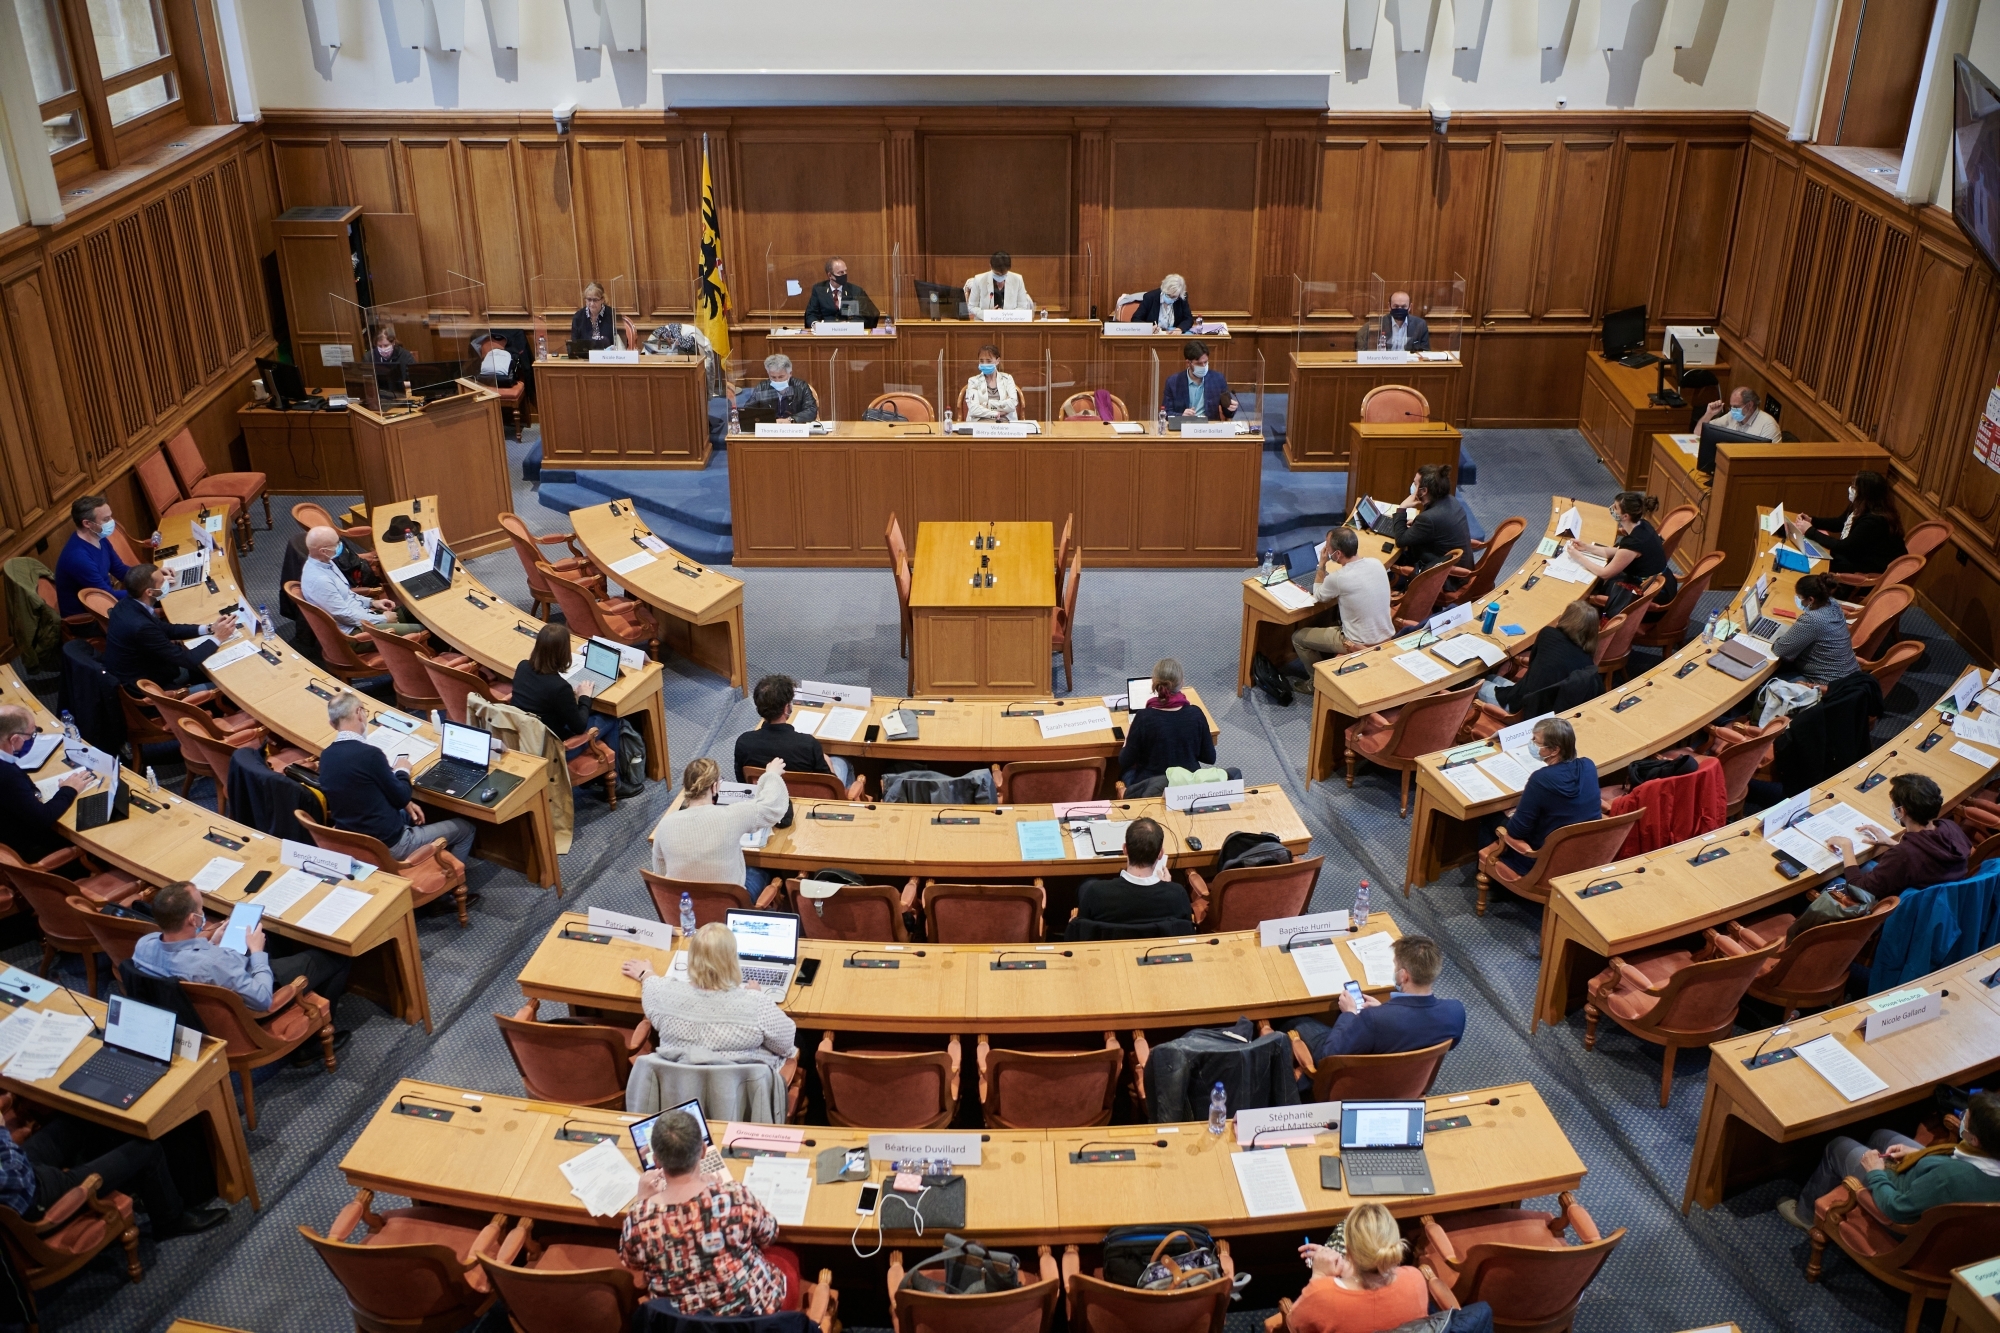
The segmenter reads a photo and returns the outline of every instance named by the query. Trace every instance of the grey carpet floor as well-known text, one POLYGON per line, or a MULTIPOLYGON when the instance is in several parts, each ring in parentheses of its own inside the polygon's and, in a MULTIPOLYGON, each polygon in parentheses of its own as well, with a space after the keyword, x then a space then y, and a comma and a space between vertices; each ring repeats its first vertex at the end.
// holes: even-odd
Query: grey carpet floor
MULTIPOLYGON (((1467 1038, 1443 1066, 1439 1093, 1527 1080, 1536 1084, 1589 1169, 1579 1193, 1602 1228, 1627 1234, 1582 1302, 1578 1333, 1685 1329, 1733 1320, 1754 1333, 1898 1328, 1904 1300, 1835 1255, 1821 1284, 1803 1281, 1807 1242, 1770 1210, 1797 1182, 1777 1179, 1683 1220, 1677 1210, 1705 1084, 1706 1053, 1682 1055, 1670 1107, 1657 1108, 1658 1052, 1611 1028, 1593 1054, 1582 1051, 1581 1018, 1531 1036, 1527 1017, 1537 967, 1538 911, 1503 894, 1484 919, 1474 915, 1469 867, 1403 897, 1378 888, 1374 901, 1405 930, 1437 936, 1449 959, 1439 990, 1465 1001, 1470 1015, 1467 1038)), ((344 1000, 339 1021, 357 1032, 336 1073, 285 1069, 259 1088, 260 1127, 248 1137, 264 1208, 237 1207, 228 1225, 198 1238, 144 1246, 145 1281, 127 1285, 119 1268, 102 1261, 43 1297, 44 1325, 53 1329, 162 1329, 176 1316, 254 1330, 351 1329, 341 1290, 294 1228, 324 1229, 351 1194, 338 1163, 387 1089, 405 1075, 518 1094, 521 1084, 491 1016, 519 1005, 514 978, 558 909, 649 910, 637 873, 643 837, 670 798, 664 783, 611 812, 592 796, 579 798, 576 844, 562 867, 569 891, 562 903, 514 873, 474 862, 473 883, 483 896, 464 931, 446 914, 425 914, 419 924, 437 1031, 429 1038, 359 999, 344 1000)), ((1400 885, 1408 838, 1392 775, 1364 771, 1351 792, 1338 782, 1305 788, 1301 774, 1310 711, 1234 694, 1241 571, 1127 571, 1086 568, 1079 601, 1076 694, 1112 692, 1163 655, 1177 656, 1221 723, 1220 759, 1255 782, 1282 782, 1328 862, 1313 907, 1347 907, 1362 875, 1379 886, 1400 885)), ((893 686, 903 677, 892 580, 877 571, 743 570, 750 671, 893 686)), ((1608 501, 1615 487, 1575 431, 1472 431, 1482 479, 1465 497, 1489 532, 1507 514, 1543 515, 1551 493, 1608 501)), ((673 770, 704 753, 727 761, 733 736, 756 723, 752 707, 717 677, 670 660, 664 682, 673 770)), ((1942 692, 1967 661, 1962 650, 1915 612, 1902 625, 1930 647, 1877 732, 1885 736, 1942 692)), ((272 597, 289 520, 280 503, 278 525, 243 563, 251 594, 272 597)), ((1230 1323, 1238 1333, 1299 1286, 1295 1273, 1260 1273, 1230 1323)), ((481 579, 525 607, 525 588, 510 550, 472 562, 481 579)), ((544 531, 559 524, 517 480, 515 511, 544 531)), ((10 962, 32 967, 40 950, 25 944, 4 951, 10 962)))

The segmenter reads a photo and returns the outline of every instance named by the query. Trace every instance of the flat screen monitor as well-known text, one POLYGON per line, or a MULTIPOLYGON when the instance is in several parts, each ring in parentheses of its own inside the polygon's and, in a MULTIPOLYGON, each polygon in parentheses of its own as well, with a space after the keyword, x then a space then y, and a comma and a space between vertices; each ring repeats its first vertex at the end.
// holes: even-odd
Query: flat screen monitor
POLYGON ((1773 442, 1763 436, 1729 429, 1712 420, 1703 425, 1700 432, 1697 457, 1697 471, 1713 474, 1716 466, 1716 447, 1719 442, 1758 444, 1769 444, 1773 442))
POLYGON ((2000 270, 2000 89, 1964 57, 1954 57, 1955 85, 1952 148, 1952 211, 1956 221, 1990 266, 2000 270))
POLYGON ((351 405, 357 405, 379 414, 382 409, 382 392, 379 379, 366 363, 350 362, 342 368, 345 391, 351 405))
POLYGON ((779 415, 775 396, 753 397, 739 405, 738 416, 739 428, 746 433, 753 432, 757 424, 764 423, 775 423, 779 415))
POLYGON ((955 285, 914 280, 919 318, 970 318, 963 288, 955 285))
POLYGON ((267 358, 257 358, 256 365, 269 393, 281 408, 291 402, 302 401, 310 396, 304 383, 302 373, 296 365, 267 358))
POLYGON ((1607 313, 1604 318, 1602 333, 1603 354, 1606 360, 1616 360, 1630 353, 1643 350, 1646 338, 1647 320, 1647 306, 1641 305, 1607 313))
POLYGON ((413 395, 426 401, 449 396, 462 391, 458 381, 462 368, 458 361, 445 362, 415 363, 402 369, 413 395))

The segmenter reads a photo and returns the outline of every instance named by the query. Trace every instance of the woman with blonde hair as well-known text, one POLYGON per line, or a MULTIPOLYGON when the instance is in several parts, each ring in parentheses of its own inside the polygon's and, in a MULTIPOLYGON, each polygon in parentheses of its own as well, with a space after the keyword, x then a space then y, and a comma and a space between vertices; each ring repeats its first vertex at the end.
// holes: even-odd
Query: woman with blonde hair
POLYGON ((724 806, 715 802, 722 774, 717 761, 703 756, 690 762, 684 771, 681 798, 659 820, 652 834, 651 870, 668 879, 701 883, 744 884, 754 894, 769 879, 762 871, 750 872, 742 855, 742 836, 775 826, 787 813, 790 798, 783 780, 783 759, 772 759, 748 799, 724 806), (753 872, 757 883, 747 882, 753 872))
POLYGON ((1428 1291, 1418 1269, 1403 1262, 1407 1251, 1394 1218, 1385 1206, 1370 1202, 1353 1208, 1343 1223, 1344 1253, 1327 1246, 1301 1245, 1300 1252, 1313 1274, 1291 1311, 1289 1326, 1296 1333, 1382 1333, 1428 1314, 1428 1291))
POLYGON ((720 1063, 764 1063, 790 1082, 796 1068, 796 1025, 772 997, 743 979, 735 938, 725 925, 713 921, 695 931, 689 943, 685 978, 654 976, 647 962, 633 958, 620 965, 624 975, 641 982, 641 1006, 656 1032, 656 1051, 670 1059, 721 1057, 720 1063))

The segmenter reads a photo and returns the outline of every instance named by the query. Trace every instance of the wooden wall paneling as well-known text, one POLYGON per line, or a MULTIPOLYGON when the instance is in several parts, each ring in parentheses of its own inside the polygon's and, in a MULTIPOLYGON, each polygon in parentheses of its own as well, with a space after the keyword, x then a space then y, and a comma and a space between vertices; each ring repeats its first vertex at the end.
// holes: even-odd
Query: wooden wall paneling
POLYGON ((167 414, 181 396, 173 379, 172 359, 165 347, 169 337, 180 338, 183 329, 169 322, 166 292, 156 283, 159 262, 148 246, 143 214, 136 210, 119 218, 112 226, 120 273, 119 294, 129 305, 129 316, 138 341, 127 345, 139 354, 127 362, 127 377, 144 386, 148 411, 143 424, 147 427, 167 414))
POLYGON ((343 192, 336 179, 332 135, 309 137, 287 135, 268 139, 277 188, 276 208, 279 213, 296 207, 325 206, 350 202, 340 197, 343 192))
POLYGON ((249 228, 251 239, 250 254, 254 257, 270 254, 276 248, 269 223, 282 210, 278 202, 278 188, 272 155, 261 146, 244 154, 239 184, 246 206, 238 211, 249 228))
POLYGON ((1473 427, 1518 427, 1575 424, 1583 386, 1583 354, 1597 339, 1593 329, 1545 330, 1524 326, 1481 331, 1475 338, 1467 372, 1473 376, 1465 421, 1473 427))
POLYGON ((137 375, 107 373, 106 355, 111 348, 132 349, 142 347, 133 320, 136 293, 124 285, 113 228, 107 225, 85 236, 82 244, 83 258, 98 303, 93 307, 73 313, 72 319, 92 325, 92 339, 79 359, 88 383, 101 385, 114 406, 117 425, 114 449, 122 446, 149 428, 153 416, 137 375))
POLYGON ((617 305, 621 313, 642 312, 651 305, 651 296, 641 297, 638 292, 642 276, 635 227, 636 202, 631 188, 634 175, 629 142, 625 137, 605 138, 574 136, 573 153, 580 261, 586 272, 625 277, 630 296, 617 305))
POLYGON ((253 218, 261 219, 254 191, 244 180, 249 168, 265 162, 261 153, 223 160, 216 169, 217 199, 222 215, 223 238, 233 252, 235 284, 217 281, 217 304, 232 322, 240 317, 245 349, 261 343, 270 336, 269 309, 259 257, 272 249, 267 223, 260 220, 253 228, 253 218))
POLYGON ((1912 241, 1909 232, 1886 222, 1870 258, 1873 262, 1858 274, 1854 317, 1845 321, 1839 335, 1848 338, 1854 353, 1851 372, 1846 379, 1844 414, 1860 434, 1873 439, 1879 430, 1882 402, 1890 384, 1884 370, 1910 319, 1910 307, 1903 295, 1908 278, 1912 241))
MULTIPOLYGON (((443 293, 465 288, 467 272, 465 219, 459 203, 458 156, 449 137, 415 139, 406 137, 399 141, 408 182, 408 212, 415 214, 421 244, 423 295, 443 293)), ((469 302, 455 300, 440 304, 439 308, 462 312, 469 302)))
POLYGON ((1178 448, 1140 450, 1135 473, 1117 499, 1132 510, 1137 549, 1141 552, 1185 551, 1191 544, 1191 530, 1196 511, 1195 470, 1190 467, 1192 450, 1185 446, 1178 448))
POLYGON ((1369 198, 1373 213, 1367 225, 1368 244, 1366 273, 1377 275, 1393 290, 1401 282, 1438 277, 1433 261, 1437 211, 1434 202, 1432 136, 1381 136, 1374 141, 1373 180, 1369 198))
POLYGON ((1464 310, 1458 313, 1467 318, 1481 306, 1492 163, 1496 155, 1493 135, 1473 137, 1456 137, 1446 140, 1437 177, 1435 203, 1437 212, 1436 237, 1428 276, 1443 280, 1457 274, 1467 282, 1464 310))
POLYGON ((1109 203, 1104 229, 1105 304, 1125 292, 1153 290, 1167 272, 1178 272, 1187 279, 1191 306, 1200 315, 1241 321, 1251 317, 1257 282, 1242 257, 1258 253, 1255 201, 1259 198, 1260 139, 1112 136, 1109 146, 1109 203))
POLYGON ((929 521, 955 522, 973 520, 966 498, 972 460, 972 450, 965 445, 941 444, 910 448, 908 460, 912 518, 905 531, 907 537, 914 541, 916 524, 929 521))
MULTIPOLYGON (((49 268, 55 279, 55 307, 71 315, 54 323, 66 361, 56 383, 69 382, 93 364, 94 342, 87 315, 95 299, 80 242, 50 253, 49 268)), ((69 398, 88 466, 114 455, 121 439, 108 392, 95 392, 69 398)))
POLYGON ((1606 215, 1609 231, 1602 308, 1605 312, 1645 304, 1654 323, 1663 323, 1661 293, 1666 241, 1676 197, 1676 169, 1682 141, 1679 136, 1621 135, 1615 156, 1612 206, 1606 215))
POLYGON ((1039 304, 1071 311, 1068 257, 1073 253, 1076 236, 1072 137, 1067 134, 1025 133, 1007 136, 942 133, 922 136, 922 200, 921 242, 930 265, 927 280, 960 283, 986 268, 989 255, 999 249, 1010 253, 1031 297, 1039 304))
POLYGON ((248 257, 238 254, 245 234, 232 220, 242 201, 240 189, 227 188, 235 179, 226 161, 216 172, 198 176, 192 183, 192 200, 197 223, 189 238, 199 237, 209 267, 205 278, 212 286, 216 336, 232 360, 240 358, 254 343, 268 335, 267 308, 262 296, 261 274, 253 283, 251 276, 255 269, 248 257))
POLYGON ((801 512, 800 544, 808 552, 842 553, 854 549, 865 537, 854 529, 855 504, 851 489, 852 469, 841 445, 801 445, 797 450, 799 491, 806 499, 801 512))
MULTIPOLYGON (((1116 192, 1114 169, 1108 155, 1105 129, 1109 118, 1086 118, 1079 120, 1076 151, 1077 255, 1072 267, 1072 281, 1078 285, 1075 313, 1115 318, 1113 306, 1118 296, 1129 290, 1147 289, 1120 286, 1109 240, 1110 212, 1116 192)), ((1143 266, 1137 258, 1130 265, 1143 266)))
POLYGON ((1714 323, 1723 313, 1723 286, 1739 215, 1737 207, 1746 152, 1745 139, 1686 139, 1680 174, 1671 205, 1672 221, 1664 276, 1654 304, 1654 318, 1661 323, 1714 323))
MULTIPOLYGON (((421 218, 411 213, 364 213, 361 218, 370 279, 370 294, 378 306, 420 299, 435 290, 425 270, 421 218)), ((410 330, 399 330, 399 338, 423 359, 420 342, 410 330)), ((457 279, 450 279, 453 286, 461 285, 457 279)))
POLYGON ((400 213, 405 211, 398 185, 397 153, 394 141, 387 137, 359 137, 343 136, 336 140, 336 154, 340 160, 348 186, 343 203, 358 204, 368 213, 400 213))
POLYGON ((1806 175, 1801 178, 1796 216, 1782 253, 1784 272, 1782 296, 1775 313, 1775 328, 1770 353, 1774 365, 1790 371, 1801 365, 1802 349, 1807 348, 1811 332, 1807 325, 1816 274, 1821 260, 1820 247, 1831 196, 1823 182, 1806 175))
POLYGON ((584 274, 580 262, 572 205, 573 169, 571 149, 566 139, 520 136, 515 139, 517 192, 522 203, 524 249, 532 303, 545 312, 567 314, 581 305, 581 286, 588 281, 609 281, 618 274, 584 274))
POLYGON ((1800 173, 1797 164, 1776 147, 1753 138, 1747 149, 1743 183, 1735 207, 1738 220, 1732 241, 1722 309, 1723 321, 1737 341, 1760 355, 1770 353, 1773 323, 1787 272, 1786 247, 1791 234, 1800 173))
POLYGON ((1602 309, 1597 267, 1605 235, 1614 138, 1565 134, 1560 144, 1547 214, 1547 232, 1538 285, 1540 298, 1536 314, 1545 317, 1594 320, 1602 309))
POLYGON ((223 357, 213 332, 213 317, 204 317, 210 283, 199 269, 188 266, 192 256, 175 225, 176 214, 192 217, 191 192, 185 187, 149 202, 142 210, 148 246, 171 332, 157 351, 165 367, 172 372, 176 402, 196 392, 223 357), (196 331, 209 331, 207 337, 196 331))
POLYGON ((1842 6, 1836 26, 1816 142, 1902 150, 1915 99, 1936 0, 1873 0, 1868 4, 1842 6))
POLYGON ((1358 320, 1366 316, 1364 291, 1354 285, 1367 279, 1367 202, 1373 162, 1372 143, 1366 138, 1324 137, 1319 142, 1316 200, 1303 269, 1295 275, 1306 284, 1302 297, 1294 297, 1300 307, 1286 316, 1302 323, 1318 320, 1358 320))
POLYGON ((1484 323, 1527 321, 1537 313, 1537 280, 1543 245, 1543 221, 1556 171, 1557 141, 1553 136, 1504 134, 1500 138, 1484 287, 1484 323))
POLYGON ((648 320, 658 322, 692 315, 694 278, 699 260, 698 224, 688 188, 687 145, 681 140, 641 141, 636 144, 636 193, 633 204, 638 216, 635 227, 643 298, 651 302, 642 312, 648 320))
MULTIPOLYGON (((1265 322, 1291 323, 1294 294, 1291 276, 1305 272, 1310 231, 1306 215, 1313 205, 1316 176, 1316 133, 1311 127, 1272 123, 1268 135, 1262 197, 1259 202, 1261 251, 1255 275, 1258 283, 1257 319, 1265 322)), ((1270 372, 1282 379, 1282 367, 1270 372)))
POLYGON ((486 283, 488 312, 522 318, 531 313, 531 300, 522 240, 520 195, 516 185, 516 155, 510 140, 499 138, 460 139, 469 198, 467 236, 474 273, 486 283))
POLYGON ((65 379, 57 350, 62 330, 53 315, 47 270, 37 265, 19 269, 0 281, 9 356, 5 360, 6 381, 15 386, 16 411, 4 414, 11 428, 6 455, 6 469, 13 506, 8 513, 9 520, 22 528, 38 523, 45 507, 65 503, 83 490, 90 470, 84 441, 78 437, 64 390, 65 379))
MULTIPOLYGON (((891 287, 887 142, 880 133, 742 134, 733 138, 733 182, 741 249, 724 257, 731 270, 731 304, 747 318, 772 318, 789 309, 788 321, 795 321, 811 284, 822 279, 824 260, 837 255, 847 259, 852 278, 886 307, 891 287), (788 276, 801 283, 801 296, 787 299, 785 283, 788 276)), ((1024 267, 1023 276, 1037 300, 1046 299, 1024 267)))

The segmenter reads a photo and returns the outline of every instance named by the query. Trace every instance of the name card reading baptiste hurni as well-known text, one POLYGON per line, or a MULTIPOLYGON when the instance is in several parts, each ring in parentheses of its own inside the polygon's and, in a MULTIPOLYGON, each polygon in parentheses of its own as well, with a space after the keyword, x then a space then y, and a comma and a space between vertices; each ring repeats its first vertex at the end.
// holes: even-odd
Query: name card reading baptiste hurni
POLYGON ((1260 948, 1280 947, 1295 938, 1302 939, 1349 933, 1351 926, 1350 912, 1345 909, 1288 917, 1267 919, 1259 922, 1260 948))

